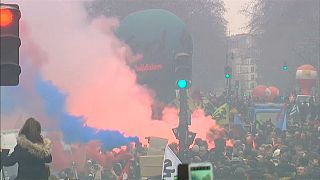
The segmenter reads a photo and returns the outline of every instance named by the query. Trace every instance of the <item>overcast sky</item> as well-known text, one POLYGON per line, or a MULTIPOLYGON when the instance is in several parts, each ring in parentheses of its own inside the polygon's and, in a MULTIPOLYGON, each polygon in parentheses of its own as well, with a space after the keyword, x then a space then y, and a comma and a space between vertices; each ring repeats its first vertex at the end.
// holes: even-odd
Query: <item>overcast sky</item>
POLYGON ((225 14, 225 17, 228 22, 228 24, 227 26, 230 31, 230 33, 231 35, 236 34, 246 33, 246 31, 240 28, 242 28, 247 23, 248 19, 243 15, 239 12, 245 5, 247 3, 253 0, 224 0, 225 4, 225 7, 227 11, 225 14))

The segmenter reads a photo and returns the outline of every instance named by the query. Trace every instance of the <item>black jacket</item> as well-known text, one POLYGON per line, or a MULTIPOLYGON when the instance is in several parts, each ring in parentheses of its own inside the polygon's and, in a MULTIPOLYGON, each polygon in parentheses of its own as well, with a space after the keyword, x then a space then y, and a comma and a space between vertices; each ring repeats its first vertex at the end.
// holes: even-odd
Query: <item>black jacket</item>
POLYGON ((46 170, 45 163, 49 163, 52 161, 51 150, 51 141, 48 139, 44 139, 44 144, 38 144, 30 142, 25 136, 21 135, 17 138, 17 144, 14 151, 11 155, 6 157, 2 157, 3 166, 11 166, 18 162, 18 171, 17 180, 48 180, 48 174, 46 170))

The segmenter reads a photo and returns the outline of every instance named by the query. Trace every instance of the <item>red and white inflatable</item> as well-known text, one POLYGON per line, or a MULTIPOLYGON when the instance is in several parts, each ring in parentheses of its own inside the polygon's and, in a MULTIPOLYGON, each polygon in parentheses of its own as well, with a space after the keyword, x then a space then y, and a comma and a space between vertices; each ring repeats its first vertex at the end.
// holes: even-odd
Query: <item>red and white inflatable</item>
POLYGON ((259 85, 255 87, 252 92, 252 96, 255 98, 263 98, 267 96, 265 95, 269 92, 266 92, 267 86, 263 85, 259 85))
POLYGON ((279 95, 280 93, 278 88, 274 86, 272 86, 268 87, 264 85, 260 85, 253 89, 252 96, 253 96, 255 100, 264 100, 269 102, 273 102, 279 95))
POLYGON ((279 97, 280 92, 278 88, 274 86, 271 86, 266 89, 266 90, 270 91, 270 93, 267 97, 267 98, 269 102, 273 102, 275 99, 279 97))
POLYGON ((316 68, 311 65, 307 64, 306 64, 299 67, 298 68, 296 72, 296 79, 298 80, 300 87, 302 95, 311 95, 311 91, 313 86, 315 85, 317 77, 317 73, 316 68))

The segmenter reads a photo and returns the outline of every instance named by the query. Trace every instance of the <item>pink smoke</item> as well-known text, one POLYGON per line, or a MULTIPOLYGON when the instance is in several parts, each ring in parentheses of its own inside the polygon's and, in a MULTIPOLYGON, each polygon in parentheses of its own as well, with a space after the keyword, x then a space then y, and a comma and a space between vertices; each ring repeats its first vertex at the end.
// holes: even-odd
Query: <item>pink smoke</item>
POLYGON ((86 16, 86 12, 79 2, 53 2, 47 1, 36 3, 21 2, 20 6, 25 21, 30 27, 30 33, 36 43, 46 52, 46 56, 34 51, 28 51, 28 53, 34 53, 47 60, 45 64, 39 61, 39 67, 41 63, 41 71, 45 79, 52 82, 59 90, 67 95, 67 110, 71 115, 82 116, 87 120, 86 125, 101 129, 107 129, 118 130, 132 136, 138 135, 141 139, 151 134, 147 131, 157 128, 144 128, 158 123, 150 123, 151 111, 151 106, 153 99, 148 89, 136 83, 136 76, 133 70, 131 70, 127 64, 127 60, 140 58, 137 56, 133 56, 127 46, 118 40, 113 33, 118 24, 117 19, 100 17, 89 21, 86 16))
MULTIPOLYGON (((171 129, 178 126, 178 110, 171 107, 166 107, 163 112, 163 121, 151 120, 151 106, 153 102, 153 94, 145 87, 136 83, 136 73, 126 63, 142 59, 142 55, 133 55, 128 47, 117 39, 113 33, 119 23, 117 19, 113 18, 100 17, 90 20, 80 2, 72 1, 40 1, 36 3, 28 1, 21 1, 20 6, 22 14, 22 20, 28 27, 22 34, 22 56, 31 58, 31 64, 36 72, 40 72, 44 79, 50 82, 66 95, 67 107, 66 111, 71 115, 84 117, 87 125, 99 129, 119 130, 127 136, 137 136, 146 144, 145 136, 157 136, 169 139, 169 142, 177 142, 171 129)), ((66 167, 71 160, 77 159, 86 152, 87 156, 94 158, 103 164, 112 159, 110 154, 101 154, 99 150, 100 146, 98 142, 90 142, 86 148, 76 144, 72 146, 74 153, 70 157, 59 144, 61 137, 56 137, 54 153, 55 157, 54 164, 58 167, 66 167)), ((197 133, 197 137, 207 138, 206 134, 210 127, 217 127, 213 120, 204 116, 203 110, 196 110, 192 116, 193 121, 190 130, 197 133)), ((40 101, 37 106, 33 106, 35 111, 42 111, 40 101)), ((28 90, 34 93, 34 88, 28 90)))
POLYGON ((27 118, 34 117, 44 125, 48 125, 49 119, 45 113, 43 107, 42 100, 37 93, 34 86, 35 78, 39 72, 43 64, 47 63, 48 59, 46 52, 35 42, 33 35, 30 31, 30 28, 26 22, 22 18, 20 25, 20 36, 22 43, 20 49, 20 64, 23 68, 21 73, 20 78, 19 86, 23 88, 23 94, 16 95, 16 99, 11 101, 18 101, 18 107, 15 107, 15 111, 11 113, 1 114, 1 118, 2 122, 1 125, 1 129, 17 129, 21 128, 27 118), (26 96, 29 99, 25 99, 26 96))
POLYGON ((217 125, 215 120, 213 120, 211 116, 205 116, 204 110, 202 109, 197 109, 193 112, 192 117, 192 123, 190 127, 190 130, 197 133, 196 138, 200 138, 207 141, 210 149, 214 147, 214 143, 210 133, 212 129, 219 131, 219 132, 223 130, 219 125, 217 125))
POLYGON ((96 141, 91 141, 86 144, 82 144, 76 143, 68 145, 64 144, 62 140, 62 134, 58 132, 52 132, 47 135, 52 140, 54 145, 52 153, 53 155, 53 161, 50 167, 55 171, 60 171, 66 168, 71 168, 73 161, 78 171, 78 172, 82 172, 85 168, 87 159, 91 159, 96 161, 105 167, 111 167, 112 163, 116 161, 113 154, 110 152, 103 152, 101 149, 101 143, 96 141))
POLYGON ((82 170, 85 164, 86 158, 86 147, 85 145, 77 144, 67 145, 63 143, 62 138, 62 134, 58 132, 52 132, 48 134, 48 136, 51 140, 53 143, 53 147, 52 152, 53 160, 51 166, 52 169, 56 171, 60 171, 66 168, 72 167, 71 166, 73 161, 76 164, 80 171, 82 170))
MULTIPOLYGON (((123 44, 113 35, 113 31, 118 24, 117 20, 100 17, 95 19, 91 22, 86 21, 84 10, 76 3, 63 3, 55 2, 54 8, 49 10, 46 16, 40 15, 41 10, 46 9, 47 3, 40 6, 38 3, 35 8, 40 9, 39 13, 34 12, 30 14, 30 24, 44 24, 41 29, 33 28, 33 32, 37 35, 36 39, 47 52, 49 61, 42 69, 43 75, 63 92, 67 94, 67 111, 73 115, 85 117, 87 125, 100 129, 107 129, 118 130, 129 136, 133 136, 138 135, 142 141, 146 136, 162 136, 170 139, 174 139, 172 132, 172 124, 151 120, 151 105, 153 102, 153 98, 149 90, 142 86, 136 84, 136 76, 133 70, 126 64, 127 60, 136 59, 140 56, 132 56, 127 46, 123 44), (53 28, 51 22, 56 22, 53 28)), ((171 114, 171 119, 164 122, 175 121, 172 116, 178 117, 171 114)))

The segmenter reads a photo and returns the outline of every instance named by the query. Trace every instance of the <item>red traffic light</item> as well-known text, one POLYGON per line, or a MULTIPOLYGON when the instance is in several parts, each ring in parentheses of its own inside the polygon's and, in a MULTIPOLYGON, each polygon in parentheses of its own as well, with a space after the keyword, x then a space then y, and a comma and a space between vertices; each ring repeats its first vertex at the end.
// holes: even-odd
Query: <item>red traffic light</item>
POLYGON ((5 27, 10 26, 13 22, 13 13, 10 9, 2 8, 0 10, 0 27, 5 27))
POLYGON ((19 35, 19 21, 21 17, 21 13, 17 4, 8 4, 0 3, 0 39, 1 43, 0 54, 0 67, 1 77, 0 86, 15 86, 19 84, 19 76, 21 72, 21 68, 19 64, 19 49, 21 42, 19 35))

